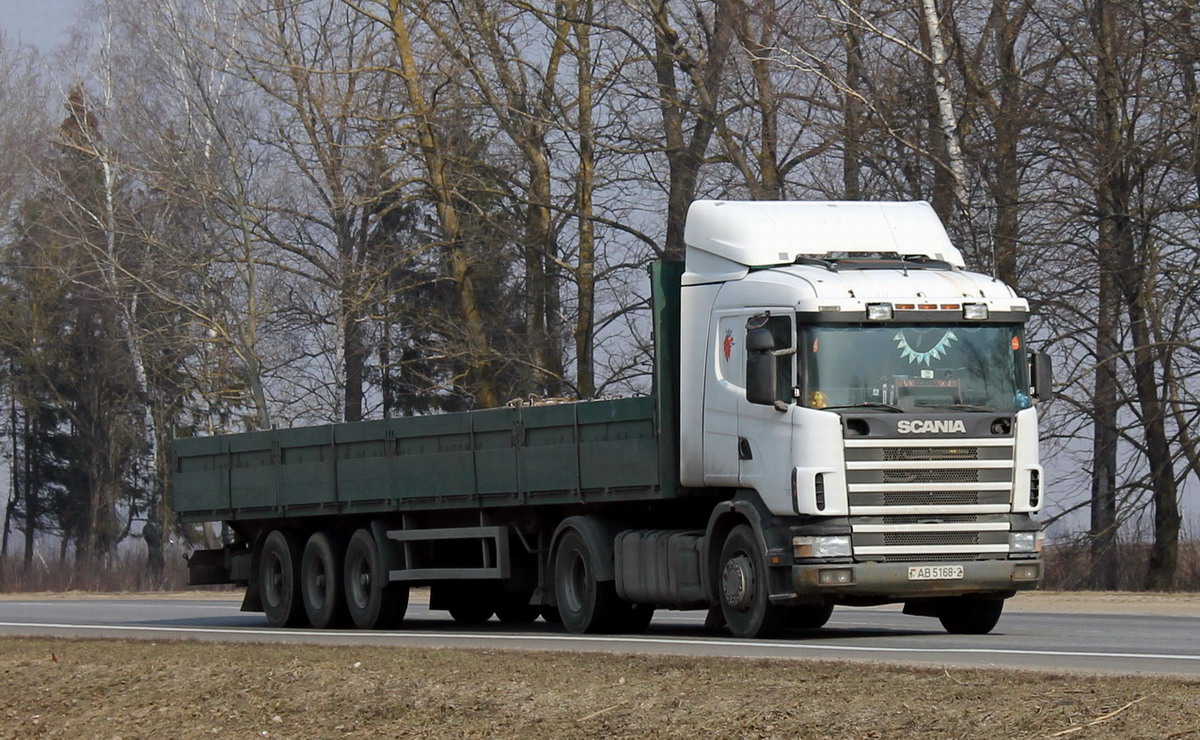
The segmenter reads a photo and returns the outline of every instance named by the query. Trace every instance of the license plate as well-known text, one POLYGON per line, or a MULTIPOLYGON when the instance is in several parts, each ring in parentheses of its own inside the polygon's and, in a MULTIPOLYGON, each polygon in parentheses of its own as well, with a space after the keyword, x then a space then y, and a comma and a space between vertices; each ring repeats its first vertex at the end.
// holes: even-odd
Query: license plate
POLYGON ((964 569, 962 565, 944 565, 942 566, 925 566, 909 567, 908 572, 908 580, 939 580, 962 579, 964 576, 964 569))

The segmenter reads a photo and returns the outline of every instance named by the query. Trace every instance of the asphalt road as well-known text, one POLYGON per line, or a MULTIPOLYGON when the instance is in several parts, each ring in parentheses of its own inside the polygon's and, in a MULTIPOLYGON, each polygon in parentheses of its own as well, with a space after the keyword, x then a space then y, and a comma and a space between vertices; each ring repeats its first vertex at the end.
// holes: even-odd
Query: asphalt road
POLYGON ((703 630, 704 612, 659 612, 647 633, 635 636, 576 636, 541 622, 516 627, 495 622, 470 629, 458 626, 443 612, 431 612, 422 604, 411 604, 403 630, 384 632, 281 630, 268 628, 263 615, 239 612, 239 602, 227 599, 107 597, 54 598, 0 601, 0 635, 127 638, 161 640, 177 639, 355 645, 382 645, 685 655, 883 661, 902 664, 983 667, 1005 667, 1121 673, 1200 674, 1200 617, 1145 614, 1057 613, 1008 609, 993 633, 982 637, 947 635, 935 619, 904 616, 896 608, 838 609, 824 629, 794 632, 775 640, 740 640, 703 630))

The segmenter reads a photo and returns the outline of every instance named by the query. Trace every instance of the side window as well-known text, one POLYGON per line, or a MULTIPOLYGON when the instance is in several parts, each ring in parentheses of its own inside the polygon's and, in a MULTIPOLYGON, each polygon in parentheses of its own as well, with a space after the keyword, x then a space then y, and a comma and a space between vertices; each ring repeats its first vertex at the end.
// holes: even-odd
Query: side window
MULTIPOLYGON (((795 375, 793 371, 795 352, 776 355, 776 399, 789 403, 793 401, 793 388, 795 384, 795 375)), ((793 335, 791 318, 784 316, 772 317, 768 320, 767 327, 771 329, 775 344, 776 350, 785 350, 793 348, 793 335)))
POLYGON ((752 317, 746 324, 746 373, 749 401, 769 405, 779 401, 790 404, 793 399, 793 387, 795 382, 792 322, 789 316, 771 316, 767 314, 752 317))
POLYGON ((744 371, 745 367, 744 350, 744 316, 722 316, 718 323, 716 336, 717 348, 716 368, 718 378, 739 387, 744 387, 744 371))

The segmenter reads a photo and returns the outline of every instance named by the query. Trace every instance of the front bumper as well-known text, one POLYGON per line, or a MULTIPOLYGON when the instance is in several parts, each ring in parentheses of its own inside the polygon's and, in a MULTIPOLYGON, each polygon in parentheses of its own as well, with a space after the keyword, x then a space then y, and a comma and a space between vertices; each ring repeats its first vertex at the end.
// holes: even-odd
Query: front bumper
POLYGON ((929 565, 924 563, 906 563, 852 562, 842 563, 794 564, 791 569, 791 584, 795 594, 772 601, 815 597, 835 601, 840 597, 858 600, 876 599, 895 600, 980 593, 993 593, 1035 589, 1040 583, 1043 572, 1043 562, 1038 559, 937 562, 938 566, 963 566, 963 578, 939 580, 909 580, 909 568, 916 565, 929 565))

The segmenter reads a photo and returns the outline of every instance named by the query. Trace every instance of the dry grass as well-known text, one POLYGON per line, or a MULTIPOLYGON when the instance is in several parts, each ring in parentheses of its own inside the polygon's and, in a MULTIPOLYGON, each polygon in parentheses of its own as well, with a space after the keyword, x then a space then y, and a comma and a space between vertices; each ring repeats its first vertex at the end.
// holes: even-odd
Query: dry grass
MULTIPOLYGON (((1046 576, 1042 588, 1054 590, 1087 590, 1091 570, 1091 549, 1086 541, 1055 544, 1045 550, 1046 576)), ((1118 591, 1142 591, 1150 552, 1150 545, 1146 543, 1119 543, 1118 591)), ((1179 544, 1179 562, 1173 585, 1175 591, 1200 591, 1200 541, 1186 541, 1179 544)))
POLYGON ((595 737, 848 738, 1109 737, 1132 738, 1200 737, 1200 680, 1135 676, 1115 678, 999 670, 946 670, 849 663, 387 648, 129 642, 90 640, 0 639, 0 737, 63 736, 178 737, 595 737))
POLYGON ((0 593, 80 591, 111 592, 178 591, 187 585, 187 565, 181 554, 169 557, 161 573, 154 573, 148 566, 144 553, 126 552, 108 559, 85 561, 69 557, 61 559, 40 554, 27 566, 20 557, 9 556, 0 560, 0 593))

